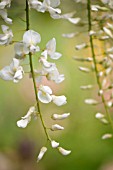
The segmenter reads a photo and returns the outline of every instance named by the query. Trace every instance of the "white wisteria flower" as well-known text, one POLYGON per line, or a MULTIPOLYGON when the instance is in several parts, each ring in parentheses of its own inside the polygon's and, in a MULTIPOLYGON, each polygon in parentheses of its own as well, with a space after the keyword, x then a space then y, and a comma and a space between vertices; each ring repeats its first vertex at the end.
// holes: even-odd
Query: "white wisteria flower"
POLYGON ((56 65, 55 64, 47 61, 48 60, 44 57, 40 57, 39 61, 43 66, 44 70, 48 71, 48 69, 51 70, 52 66, 56 65))
POLYGON ((49 12, 51 17, 53 17, 56 13, 59 14, 61 13, 61 10, 59 8, 55 8, 60 5, 60 0, 53 0, 55 1, 51 0, 43 0, 43 2, 41 3, 39 2, 35 2, 36 6, 35 5, 31 5, 31 7, 32 7, 38 11, 44 13, 46 11, 48 11, 49 12))
POLYGON ((22 42, 17 42, 19 43, 16 43, 14 47, 15 53, 15 55, 16 53, 15 58, 19 59, 23 59, 28 53, 29 55, 29 48, 26 46, 27 45, 22 42))
POLYGON ((62 82, 63 80, 64 82, 65 76, 64 78, 64 74, 60 74, 55 64, 47 61, 47 60, 42 57, 41 56, 40 61, 43 65, 43 70, 42 70, 44 74, 48 80, 51 80, 58 84, 62 82))
POLYGON ((4 21, 8 24, 12 24, 12 19, 10 18, 8 18, 7 10, 5 9, 0 9, 0 15, 4 21))
POLYGON ((59 72, 55 65, 54 64, 51 68, 51 70, 48 70, 48 72, 46 76, 47 79, 50 80, 51 80, 58 84, 62 82, 63 80, 64 82, 65 76, 64 78, 64 74, 59 74, 59 72))
POLYGON ((42 4, 43 3, 37 0, 29 0, 29 7, 35 9, 36 10, 41 7, 42 4))
POLYGON ((22 80, 24 72, 22 66, 20 66, 20 64, 19 60, 18 60, 14 58, 13 59, 13 60, 11 64, 9 65, 11 66, 7 66, 3 68, 0 72, 0 78, 2 78, 4 80, 13 80, 14 83, 17 83, 21 78, 22 80))
POLYGON ((47 150, 47 147, 42 147, 37 158, 37 162, 39 162, 43 157, 47 150))
POLYGON ((0 34, 0 45, 7 45, 11 43, 12 41, 13 35, 12 30, 10 30, 8 26, 4 25, 1 25, 2 30, 4 34, 0 34))
POLYGON ((102 113, 96 113, 95 117, 98 119, 101 119, 105 117, 102 113))
POLYGON ((71 150, 67 150, 61 147, 58 147, 59 152, 63 155, 66 156, 70 154, 71 152, 71 150))
POLYGON ((70 113, 65 113, 61 114, 53 114, 52 117, 53 120, 61 120, 65 119, 70 116, 70 113))
POLYGON ((53 140, 52 139, 51 144, 52 148, 57 148, 59 145, 59 143, 53 140))
POLYGON ((30 107, 27 113, 24 117, 21 118, 21 120, 17 121, 17 126, 21 128, 23 128, 27 127, 28 124, 31 120, 31 116, 34 112, 35 114, 35 107, 33 106, 31 107, 30 107))
MULTIPOLYGON (((47 51, 47 54, 46 54, 46 52, 44 56, 46 57, 46 55, 48 55, 49 55, 51 59, 55 59, 55 60, 59 59, 62 55, 61 53, 57 52, 56 51, 56 40, 57 39, 53 38, 49 41, 48 42, 46 45, 46 47, 45 51, 47 51)), ((41 53, 44 54, 44 53, 45 52, 41 53)))
POLYGON ((38 93, 38 99, 43 103, 50 103, 52 100, 52 96, 51 98, 52 91, 50 87, 46 86, 40 85, 38 93))
POLYGON ((53 126, 52 124, 51 130, 54 131, 60 130, 64 130, 64 127, 60 125, 56 124, 54 124, 53 126))
POLYGON ((41 39, 41 38, 40 34, 32 30, 29 30, 25 32, 23 36, 23 43, 27 46, 25 47, 29 47, 29 52, 30 52, 34 54, 36 52, 40 51, 39 45, 38 47, 37 44, 40 43, 41 39))
POLYGON ((0 9, 4 9, 6 7, 10 7, 11 3, 11 0, 2 0, 0 3, 0 9))
POLYGON ((64 95, 58 96, 52 95, 52 99, 53 103, 54 103, 58 106, 61 106, 67 103, 66 98, 64 95))

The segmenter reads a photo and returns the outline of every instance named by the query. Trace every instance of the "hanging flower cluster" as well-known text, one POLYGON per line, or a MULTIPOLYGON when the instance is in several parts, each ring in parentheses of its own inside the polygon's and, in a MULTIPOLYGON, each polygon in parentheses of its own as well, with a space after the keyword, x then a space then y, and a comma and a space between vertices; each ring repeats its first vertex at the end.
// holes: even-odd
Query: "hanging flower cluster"
MULTIPOLYGON (((67 155, 71 153, 72 152, 61 147, 60 148, 60 144, 54 140, 51 139, 49 135, 49 130, 53 131, 64 130, 64 127, 58 124, 54 124, 49 127, 51 128, 47 128, 43 119, 43 116, 40 110, 40 102, 44 104, 49 104, 47 103, 53 102, 55 105, 60 106, 67 104, 67 100, 66 96, 62 95, 58 96, 55 95, 50 87, 43 84, 42 85, 42 81, 45 76, 48 81, 52 81, 57 84, 59 84, 63 82, 65 78, 64 74, 60 74, 58 69, 55 63, 53 62, 49 62, 49 58, 54 61, 59 60, 62 55, 62 54, 56 51, 56 40, 57 39, 53 38, 47 42, 46 46, 42 52, 40 49, 39 44, 41 41, 41 37, 39 33, 29 28, 29 9, 34 9, 38 11, 43 13, 47 10, 49 12, 51 17, 55 19, 55 16, 60 16, 61 12, 62 11, 58 8, 56 7, 60 5, 60 0, 44 0, 43 2, 36 0, 26 0, 26 31, 24 32, 22 41, 15 43, 14 46, 15 55, 10 65, 9 66, 5 66, 4 68, 0 70, 0 76, 3 80, 12 81, 15 83, 17 83, 23 78, 25 73, 24 68, 20 65, 24 64, 24 60, 28 55, 30 64, 29 63, 30 69, 30 76, 33 80, 34 89, 36 100, 36 104, 35 104, 29 108, 27 114, 22 117, 21 118, 21 119, 17 121, 17 126, 21 128, 26 128, 32 119, 32 117, 36 117, 40 118, 43 127, 48 141, 49 141, 52 148, 56 148, 62 155, 67 155), (33 55, 37 56, 39 54, 38 60, 37 60, 40 65, 41 63, 41 70, 34 69, 33 62, 33 55)), ((12 43, 13 35, 12 30, 10 30, 8 26, 4 25, 1 26, 3 33, 4 34, 0 34, 0 45, 8 45, 12 43)), ((0 2, 0 14, 5 21, 6 23, 11 24, 12 20, 8 18, 7 17, 7 13, 6 8, 11 6, 10 5, 11 1, 5 0, 4 0, 0 2)), ((71 113, 65 113, 61 114, 52 114, 51 119, 56 120, 62 120, 67 118, 70 114, 71 113)), ((42 159, 47 150, 47 146, 43 146, 45 147, 42 147, 39 154, 37 158, 37 162, 42 159)), ((68 14, 61 17, 67 19, 71 20, 72 15, 74 14, 68 14)))
MULTIPOLYGON (((90 56, 89 57, 83 56, 85 57, 76 57, 78 56, 73 57, 76 61, 88 63, 89 67, 79 66, 79 70, 84 73, 88 73, 95 72, 96 79, 98 87, 98 91, 97 94, 98 99, 94 99, 90 98, 84 100, 85 103, 91 105, 96 105, 103 104, 104 110, 105 111, 97 112, 95 115, 96 119, 97 119, 101 122, 106 125, 110 125, 113 131, 113 122, 111 116, 110 110, 113 106, 113 80, 112 76, 113 72, 113 49, 112 45, 113 35, 113 15, 112 11, 113 7, 113 1, 111 0, 101 0, 96 3, 92 0, 75 0, 76 5, 80 3, 82 5, 86 4, 85 5, 87 12, 87 18, 83 20, 85 21, 80 20, 82 24, 82 26, 87 26, 87 32, 88 32, 87 36, 88 42, 81 42, 80 44, 76 44, 75 46, 76 52, 82 50, 86 50, 88 51, 90 56), (101 113, 104 112, 106 113, 101 113)), ((63 34, 63 37, 70 38, 72 38, 79 34, 79 32, 71 32, 73 33, 63 34)), ((83 90, 89 90, 91 89, 95 86, 91 84, 87 84, 89 85, 82 85, 80 88, 83 90)), ((113 136, 113 132, 111 133, 107 133, 103 135, 102 134, 102 139, 105 139, 110 138, 113 136)))

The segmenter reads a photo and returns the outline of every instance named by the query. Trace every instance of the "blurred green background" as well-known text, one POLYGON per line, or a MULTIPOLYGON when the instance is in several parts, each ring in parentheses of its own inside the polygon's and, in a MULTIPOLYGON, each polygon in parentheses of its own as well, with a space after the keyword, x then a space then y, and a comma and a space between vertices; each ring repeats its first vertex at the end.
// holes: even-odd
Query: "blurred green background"
MULTIPOLYGON (((113 170, 113 139, 102 141, 101 137, 103 133, 110 132, 110 127, 103 125, 95 119, 95 113, 103 111, 102 106, 95 107, 84 104, 84 98, 96 98, 96 88, 95 75, 92 73, 87 74, 79 72, 78 68, 81 64, 73 60, 73 56, 86 57, 90 55, 89 50, 75 51, 75 45, 84 42, 88 42, 87 35, 87 26, 82 27, 74 25, 65 20, 55 20, 51 19, 48 13, 42 14, 32 10, 30 12, 30 28, 41 33, 42 41, 40 45, 41 49, 43 49, 48 41, 54 37, 56 38, 57 44, 57 51, 62 53, 63 57, 56 62, 59 69, 60 73, 64 73, 66 78, 64 82, 56 86, 53 82, 49 83, 56 95, 66 95, 68 99, 68 104, 59 108, 52 104, 45 105, 41 104, 41 109, 47 126, 51 126, 54 122, 50 118, 53 113, 71 112, 71 116, 66 120, 59 123, 65 126, 65 130, 61 132, 52 132, 51 135, 54 140, 59 141, 61 146, 72 151, 70 155, 66 157, 63 156, 54 149, 48 146, 48 150, 42 161, 38 165, 35 161, 40 149, 45 143, 45 135, 41 125, 40 120, 32 121, 26 129, 19 129, 16 125, 16 121, 20 119, 21 116, 25 115, 29 107, 34 104, 35 100, 32 81, 27 73, 24 77, 17 85, 12 82, 7 82, 0 79, 0 170, 54 170, 113 170), (81 34, 71 39, 62 38, 62 33, 76 32, 81 30, 81 34), (80 86, 83 85, 91 84, 95 84, 95 89, 88 91, 84 91, 80 90, 80 86)), ((19 1, 15 0, 12 4, 11 8, 9 11, 9 15, 13 20, 13 24, 11 27, 14 34, 14 41, 21 41, 25 28, 25 23, 21 19, 25 19, 25 1, 19 1)), ((83 21, 87 20, 87 11, 85 10, 86 6, 80 4, 76 5, 73 0, 61 0, 61 5, 62 13, 65 13, 76 10, 77 12, 74 16, 81 16, 83 21)), ((0 69, 9 64, 14 56, 14 52, 13 45, 5 47, 0 47, 0 69)), ((36 56, 34 58, 34 64, 37 69, 38 60, 36 56)), ((0 24, 5 24, 2 20, 0 24)), ((27 63, 28 59, 24 62, 27 63)))

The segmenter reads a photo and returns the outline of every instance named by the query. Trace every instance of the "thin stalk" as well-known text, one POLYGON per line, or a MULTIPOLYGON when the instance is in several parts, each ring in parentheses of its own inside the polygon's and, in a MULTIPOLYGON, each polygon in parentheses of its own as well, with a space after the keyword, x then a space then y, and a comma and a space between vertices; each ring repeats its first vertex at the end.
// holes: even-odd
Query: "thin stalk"
MULTIPOLYGON (((45 125, 45 123, 43 119, 42 112, 41 114, 40 106, 37 94, 38 92, 36 85, 35 76, 34 71, 32 58, 32 54, 30 53, 29 52, 29 57, 30 67, 31 71, 30 71, 32 75, 33 84, 34 86, 34 90, 36 101, 37 108, 38 110, 38 115, 40 115, 41 122, 44 129, 45 135, 46 133, 47 140, 51 141, 51 140, 47 131, 47 129, 45 125)), ((25 9, 26 13, 26 30, 28 31, 30 28, 29 13, 29 11, 28 0, 26 0, 26 11, 25 9)))
MULTIPOLYGON (((92 35, 89 35, 90 41, 91 51, 93 60, 95 73, 97 82, 99 89, 100 91, 102 88, 102 87, 98 74, 98 70, 96 62, 97 64, 96 59, 96 57, 94 49, 94 45, 92 35)), ((91 16, 91 0, 87 0, 87 4, 88 16, 88 31, 89 33, 92 29, 91 16)), ((106 101, 103 94, 101 96, 102 102, 104 106, 106 114, 107 117, 112 127, 113 130, 113 123, 107 107, 106 102, 106 101)))

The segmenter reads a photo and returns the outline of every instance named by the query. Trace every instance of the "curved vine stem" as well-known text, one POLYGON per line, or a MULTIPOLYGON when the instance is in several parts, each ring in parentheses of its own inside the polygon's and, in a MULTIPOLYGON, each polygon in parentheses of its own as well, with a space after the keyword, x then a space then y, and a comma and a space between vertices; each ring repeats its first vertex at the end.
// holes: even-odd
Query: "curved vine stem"
MULTIPOLYGON (((34 88, 35 95, 38 112, 38 115, 40 115, 41 122, 44 129, 45 134, 47 138, 47 140, 51 141, 51 139, 47 131, 47 129, 45 125, 45 122, 44 122, 40 108, 40 106, 37 94, 38 92, 36 85, 35 77, 34 72, 33 66, 32 55, 33 54, 29 53, 29 57, 30 67, 30 71, 32 75, 32 77, 34 88)), ((26 0, 26 10, 25 8, 26 14, 26 30, 27 32, 30 28, 29 13, 29 9, 28 0, 26 0)))
MULTIPOLYGON (((102 86, 98 75, 98 71, 96 61, 96 57, 94 49, 94 45, 92 35, 89 34, 90 41, 91 51, 92 56, 94 65, 95 75, 96 73, 96 78, 99 89, 100 91, 102 88, 102 86)), ((91 15, 91 0, 87 0, 87 4, 88 18, 88 31, 90 34, 91 29, 92 30, 91 15)), ((107 107, 105 99, 103 93, 101 96, 102 102, 104 106, 106 114, 107 117, 111 125, 111 126, 113 130, 113 123, 107 107)))

